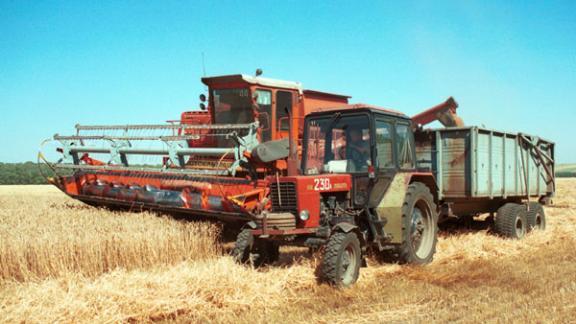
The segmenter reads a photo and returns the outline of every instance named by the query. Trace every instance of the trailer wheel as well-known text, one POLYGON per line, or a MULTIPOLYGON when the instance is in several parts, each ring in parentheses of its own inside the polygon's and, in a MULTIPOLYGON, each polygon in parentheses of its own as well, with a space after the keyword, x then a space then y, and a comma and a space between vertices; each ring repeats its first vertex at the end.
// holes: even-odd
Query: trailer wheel
POLYGON ((320 267, 320 280, 338 287, 348 287, 357 281, 361 264, 361 251, 360 242, 355 232, 342 233, 344 232, 335 232, 329 239, 325 247, 322 261, 320 267))
POLYGON ((408 186, 402 210, 403 234, 403 241, 394 254, 396 257, 391 260, 406 264, 424 264, 432 262, 436 248, 438 227, 437 222, 438 215, 437 208, 432 195, 428 187, 422 183, 418 182, 414 182, 408 186))
POLYGON ((529 202, 529 209, 526 215, 527 225, 527 230, 530 231, 535 229, 538 230, 545 230, 546 226, 546 222, 544 209, 540 203, 536 202, 529 202))
POLYGON ((279 245, 276 243, 271 241, 254 238, 250 229, 244 229, 238 235, 234 247, 231 253, 235 261, 241 264, 246 264, 258 267, 275 262, 279 257, 279 245))
POLYGON ((523 205, 512 203, 507 203, 498 209, 496 218, 494 222, 494 228, 496 233, 507 238, 520 239, 525 236, 527 229, 527 214, 523 205))

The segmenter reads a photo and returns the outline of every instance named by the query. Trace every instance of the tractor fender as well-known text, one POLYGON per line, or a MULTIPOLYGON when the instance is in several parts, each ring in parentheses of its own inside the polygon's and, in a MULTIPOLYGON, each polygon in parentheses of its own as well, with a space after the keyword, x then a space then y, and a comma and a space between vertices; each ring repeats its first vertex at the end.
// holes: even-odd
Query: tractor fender
POLYGON ((402 208, 404 201, 406 192, 412 177, 412 173, 405 173, 397 172, 393 178, 375 209, 377 215, 381 220, 385 222, 384 231, 390 238, 390 243, 397 244, 402 243, 402 208))
POLYGON ((419 172, 411 174, 408 182, 411 183, 416 182, 420 182, 426 185, 429 189, 433 196, 436 203, 438 203, 439 195, 437 182, 433 174, 428 172, 419 172))
MULTIPOLYGON (((363 235, 362 235, 358 226, 349 223, 343 222, 341 222, 332 227, 332 232, 340 231, 345 233, 354 232, 357 236, 359 240, 363 250, 366 245, 366 241, 363 235)), ((366 259, 363 252, 361 259, 361 267, 367 267, 367 264, 366 259)))
POLYGON ((403 240, 402 208, 404 203, 406 193, 410 184, 414 182, 422 182, 429 188, 436 201, 438 195, 435 195, 437 188, 434 177, 430 173, 420 172, 398 172, 394 176, 381 199, 375 209, 377 215, 384 223, 384 232, 389 236, 391 244, 400 244, 403 240))
POLYGON ((358 237, 358 238, 363 246, 366 244, 366 240, 359 227, 355 225, 345 222, 341 222, 332 227, 332 232, 340 231, 341 232, 345 233, 354 232, 358 237))
POLYGON ((333 225, 332 231, 337 231, 339 230, 345 233, 348 233, 354 230, 358 229, 358 226, 348 223, 344 222, 340 222, 342 223, 339 223, 334 226, 333 225))

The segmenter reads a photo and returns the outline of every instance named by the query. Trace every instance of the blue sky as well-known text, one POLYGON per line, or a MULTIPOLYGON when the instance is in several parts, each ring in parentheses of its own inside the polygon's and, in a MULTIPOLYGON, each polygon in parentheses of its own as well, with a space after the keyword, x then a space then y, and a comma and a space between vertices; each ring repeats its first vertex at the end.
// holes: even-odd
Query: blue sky
POLYGON ((301 82, 308 88, 351 95, 354 102, 365 102, 393 108, 412 115, 453 95, 460 104, 459 113, 468 125, 483 125, 492 129, 533 133, 557 142, 557 161, 563 163, 576 162, 576 1, 456 1, 450 2, 428 1, 332 1, 328 2, 294 1, 183 1, 127 2, 109 1, 0 1, 0 162, 34 161, 40 141, 56 133, 72 133, 75 123, 151 123, 178 118, 181 111, 198 107, 198 95, 204 89, 199 79, 202 75, 202 52, 208 75, 250 73, 262 67, 265 76, 301 82))

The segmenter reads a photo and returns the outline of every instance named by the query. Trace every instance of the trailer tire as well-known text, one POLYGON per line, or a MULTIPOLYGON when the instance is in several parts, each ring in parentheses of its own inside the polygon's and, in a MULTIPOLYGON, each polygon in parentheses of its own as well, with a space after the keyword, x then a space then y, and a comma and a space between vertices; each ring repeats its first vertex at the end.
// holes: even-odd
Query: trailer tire
POLYGON ((346 233, 338 231, 331 235, 325 246, 322 260, 320 266, 319 277, 320 281, 324 282, 337 287, 347 287, 353 284, 357 281, 361 264, 361 249, 360 242, 355 232, 350 232, 346 233))
POLYGON ((540 203, 536 202, 529 202, 529 209, 526 214, 527 226, 527 231, 538 230, 545 230, 546 226, 546 222, 544 208, 540 203))
POLYGON ((272 263, 278 260, 279 256, 279 245, 272 241, 258 239, 253 236, 250 229, 244 229, 238 235, 234 247, 231 253, 235 261, 241 264, 245 264, 257 267, 272 263))
POLYGON ((496 233, 504 237, 515 239, 520 239, 524 237, 527 231, 527 214, 524 206, 516 203, 506 203, 498 209, 496 217, 494 221, 494 228, 496 233))

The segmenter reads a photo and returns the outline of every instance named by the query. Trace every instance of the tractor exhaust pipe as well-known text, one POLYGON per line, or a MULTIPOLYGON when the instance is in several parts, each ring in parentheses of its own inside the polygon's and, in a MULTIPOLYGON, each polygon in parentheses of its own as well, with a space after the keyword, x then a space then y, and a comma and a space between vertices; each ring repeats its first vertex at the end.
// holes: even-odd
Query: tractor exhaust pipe
POLYGON ((287 111, 289 118, 289 153, 287 161, 287 176, 293 176, 298 175, 298 168, 299 170, 298 161, 298 140, 299 130, 294 126, 297 125, 298 111, 303 111, 303 109, 300 109, 303 101, 299 96, 298 100, 299 102, 298 109, 291 109, 291 111, 287 111))

